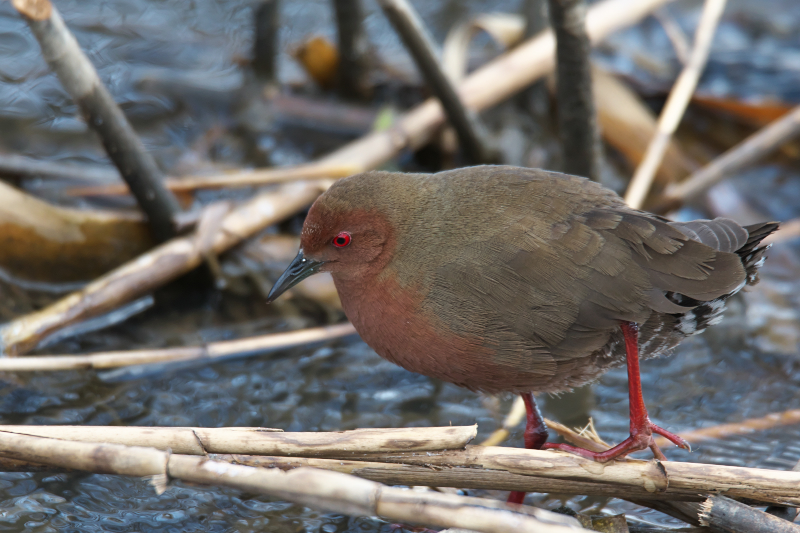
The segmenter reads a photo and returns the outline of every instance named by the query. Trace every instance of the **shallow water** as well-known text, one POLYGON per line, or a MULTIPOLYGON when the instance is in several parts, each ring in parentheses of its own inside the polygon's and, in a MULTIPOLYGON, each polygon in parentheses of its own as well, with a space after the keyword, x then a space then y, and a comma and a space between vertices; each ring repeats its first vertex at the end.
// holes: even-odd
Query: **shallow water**
MULTIPOLYGON (((497 428, 512 398, 490 399, 401 369, 383 360, 356 338, 335 343, 198 367, 172 367, 139 377, 116 373, 73 372, 3 375, 0 384, 0 424, 62 424, 200 426, 260 426, 302 431, 479 423, 479 439, 497 428)), ((255 164, 237 139, 225 138, 208 151, 197 150, 195 142, 212 127, 231 124, 241 73, 231 59, 248 54, 252 1, 198 1, 184 5, 140 0, 126 1, 58 2, 59 9, 165 169, 255 164)), ((677 433, 800 407, 800 294, 798 248, 791 243, 776 245, 763 272, 762 283, 734 301, 724 322, 678 347, 674 356, 643 363, 644 394, 654 422, 677 433)), ((229 490, 175 484, 159 497, 144 480, 102 475, 0 474, 0 531, 268 531, 285 532, 391 531, 391 525, 373 518, 350 518, 229 490)), ((271 309, 256 292, 243 296, 224 291, 173 286, 156 293, 154 306, 117 326, 50 344, 41 353, 82 353, 98 350, 183 345, 310 326, 330 317, 327 309, 271 309)), ((7 3, 1 3, 0 20, 0 146, 7 151, 51 160, 105 163, 104 156, 38 55, 38 46, 7 3)), ((748 98, 769 96, 797 102, 799 40, 788 20, 800 20, 800 6, 791 0, 758 1, 731 1, 702 91, 748 98)), ((791 426, 700 444, 690 453, 675 449, 664 450, 671 459, 790 470, 800 459, 800 426, 791 426)), ((678 66, 660 26, 649 18, 637 29, 614 36, 597 54, 601 61, 654 87, 669 83, 678 66), (649 63, 644 61, 639 50, 648 50, 649 63)), ((590 413, 605 440, 617 442, 628 434, 626 375, 622 368, 606 374, 586 397, 542 398, 544 414, 578 424, 590 413)), ((785 157, 742 174, 733 184, 762 216, 782 220, 800 216, 797 164, 785 157)), ((312 32, 333 36, 327 1, 284 2, 283 49, 312 32)), ((455 17, 481 11, 516 9, 517 2, 426 3, 426 16, 439 39, 455 17)), ((317 148, 299 134, 288 135, 279 123, 264 133, 272 160, 283 163, 306 160, 317 148)), ((8 319, 43 305, 55 296, 0 282, 0 318, 8 319)), ((616 500, 575 497, 566 502, 576 510, 628 513, 628 517, 659 524, 678 525, 663 515, 616 500)), ((400 46, 371 4, 367 24, 381 54, 396 55, 400 46)), ((696 19, 696 4, 686 3, 669 8, 689 35, 696 19)), ((552 509, 564 503, 559 498, 532 494, 529 501, 552 509)), ((284 54, 280 75, 286 80, 301 76, 284 54)), ((522 446, 522 428, 517 428, 507 445, 522 446)), ((26 187, 45 192, 51 184, 31 181, 26 187)))

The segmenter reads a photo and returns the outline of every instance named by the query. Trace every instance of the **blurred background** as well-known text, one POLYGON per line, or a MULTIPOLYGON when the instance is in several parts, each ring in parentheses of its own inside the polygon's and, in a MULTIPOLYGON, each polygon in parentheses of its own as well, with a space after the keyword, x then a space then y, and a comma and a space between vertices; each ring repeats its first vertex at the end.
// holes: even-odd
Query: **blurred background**
MULTIPOLYGON (((336 24, 331 2, 320 0, 280 2, 276 78, 266 81, 251 69, 258 2, 247 0, 168 2, 152 0, 61 0, 55 5, 160 167, 171 176, 210 174, 236 169, 306 163, 375 129, 387 128, 402 112, 430 96, 419 73, 376 3, 363 1, 367 41, 365 94, 345 99, 326 77, 330 48, 336 46, 336 24)), ((345 340, 206 365, 165 365, 131 369, 0 375, 0 423, 189 426, 261 426, 293 431, 325 431, 369 427, 479 425, 479 439, 498 429, 514 398, 481 396, 395 367, 354 337, 345 340)), ((732 300, 723 323, 683 343, 672 357, 649 361, 642 365, 645 398, 654 422, 677 433, 800 408, 800 265, 797 239, 783 238, 772 248, 759 285, 732 300)), ((38 346, 34 353, 57 354, 189 345, 334 323, 345 319, 328 281, 296 291, 292 298, 267 307, 264 294, 295 253, 301 213, 224 254, 214 275, 205 270, 173 283, 91 327, 61 331, 38 346)), ((159 497, 144 480, 102 475, 0 474, 0 531, 252 531, 301 532, 390 531, 392 526, 377 519, 319 513, 296 505, 229 490, 175 485, 159 497)), ((729 0, 719 25, 704 74, 656 182, 656 190, 691 173, 800 103, 800 4, 794 0, 729 0)), ((85 209, 135 209, 132 197, 75 194, 75 188, 119 183, 102 147, 45 61, 28 25, 8 3, 0 3, 0 154, 21 156, 80 170, 62 175, 2 171, 0 179, 51 204, 85 209)), ((683 0, 668 4, 633 27, 619 31, 592 50, 593 63, 614 81, 599 114, 634 115, 629 100, 615 96, 620 85, 654 122, 682 66, 680 36, 691 41, 703 3, 683 0)), ((791 141, 759 163, 734 174, 670 215, 677 218, 727 216, 744 223, 769 219, 789 222, 800 215, 800 144, 791 141)), ((0 323, 41 308, 147 248, 130 242, 98 251, 93 261, 51 257, 42 263, 0 263, 0 323)), ((501 163, 561 170, 553 94, 545 81, 480 115, 501 163)), ((664 449, 670 459, 788 470, 800 461, 799 424, 705 442, 692 451, 664 449)), ((593 388, 560 397, 541 397, 544 414, 573 427, 591 418, 607 442, 618 442, 629 433, 625 368, 609 372, 593 388)), ((456 25, 485 13, 521 14, 523 1, 412 1, 439 44, 456 25)), ((636 165, 636 126, 600 118, 605 141, 601 181, 622 193, 636 165)), ((563 505, 594 514, 625 512, 630 519, 665 526, 680 526, 676 520, 620 500, 579 496, 532 494, 527 501, 551 509, 563 505)), ((444 139, 400 156, 385 168, 433 172, 464 163, 444 139)), ((219 199, 246 200, 257 187, 179 194, 184 209, 191 210, 219 199)), ((468 50, 469 65, 481 65, 504 51, 489 36, 479 33, 468 50)), ((522 427, 517 428, 505 445, 522 446, 522 427)))

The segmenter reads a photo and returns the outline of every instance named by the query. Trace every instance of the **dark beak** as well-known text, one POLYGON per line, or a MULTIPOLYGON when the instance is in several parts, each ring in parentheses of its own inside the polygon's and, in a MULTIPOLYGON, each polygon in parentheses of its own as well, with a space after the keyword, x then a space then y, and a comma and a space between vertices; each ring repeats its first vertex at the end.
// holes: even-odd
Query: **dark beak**
POLYGON ((321 266, 326 263, 323 261, 317 261, 305 258, 301 249, 298 254, 276 282, 269 294, 267 300, 268 304, 272 302, 287 290, 294 286, 306 278, 318 272, 321 266))

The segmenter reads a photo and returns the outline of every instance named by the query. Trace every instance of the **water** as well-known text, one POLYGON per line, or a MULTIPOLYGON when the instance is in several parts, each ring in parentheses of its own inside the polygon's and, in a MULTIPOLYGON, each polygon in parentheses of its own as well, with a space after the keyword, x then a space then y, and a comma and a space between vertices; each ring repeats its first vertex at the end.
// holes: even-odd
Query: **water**
MULTIPOLYGON (((369 427, 404 427, 479 423, 479 440, 498 427, 512 399, 483 397, 401 369, 383 360, 358 339, 205 366, 173 369, 134 379, 107 379, 106 373, 73 372, 3 375, 0 384, 0 424, 63 424, 197 426, 266 426, 292 431, 322 431, 369 427)), ((271 124, 259 134, 263 153, 254 155, 235 132, 238 87, 244 76, 233 60, 248 55, 252 0, 198 1, 183 4, 139 1, 59 1, 58 8, 163 167, 172 172, 258 164, 260 156, 280 162, 304 161, 321 148, 300 129, 289 133, 283 124, 271 124), (205 144, 204 135, 220 129, 224 132, 205 144)), ((800 273, 796 242, 776 245, 763 272, 763 283, 733 302, 725 322, 680 346, 673 357, 645 362, 642 367, 645 396, 653 421, 677 433, 799 407, 800 273)), ((0 531, 233 531, 320 532, 391 531, 391 525, 375 518, 349 518, 238 491, 174 484, 160 497, 141 479, 99 475, 0 474, 0 531)), ((262 296, 245 282, 236 292, 173 285, 156 293, 153 307, 115 327, 59 341, 41 352, 62 353, 183 345, 305 327, 337 319, 337 312, 324 304, 267 307, 262 296)), ((8 3, 1 3, 0 18, 0 149, 48 160, 106 164, 105 156, 39 56, 38 46, 8 3)), ((730 4, 701 91, 750 99, 766 96, 796 103, 798 38, 788 20, 800 20, 800 6, 791 0, 764 2, 740 0, 730 4)), ((800 427, 792 426, 700 444, 691 454, 674 448, 664 450, 671 459, 790 470, 800 458, 800 427)), ((659 24, 649 18, 637 29, 619 33, 596 53, 599 60, 655 88, 668 86, 678 66, 659 24)), ((624 368, 604 375, 588 397, 542 398, 545 415, 578 422, 591 413, 603 438, 614 443, 628 435, 627 394, 624 368)), ((740 175, 733 184, 765 218, 789 219, 800 215, 797 165, 785 155, 740 175)), ((302 76, 284 52, 312 32, 333 37, 328 1, 283 2, 281 78, 295 81, 302 76)), ((418 3, 439 39, 455 18, 479 11, 516 11, 517 2, 470 2, 418 3)), ((3 280, 0 284, 0 318, 9 319, 40 307, 55 297, 51 290, 25 289, 3 280)), ((679 524, 663 515, 613 499, 574 497, 566 501, 573 509, 594 512, 626 512, 630 518, 666 525, 679 524)), ((401 49, 375 6, 368 2, 367 26, 380 55, 396 58, 401 49)), ((673 5, 669 10, 690 36, 697 17, 696 2, 673 5)), ((31 180, 23 185, 65 203, 81 203, 59 194, 59 183, 31 180)), ((529 501, 552 509, 564 503, 559 498, 532 494, 529 501)), ((522 428, 518 428, 506 445, 522 446, 522 428)), ((343 143, 347 135, 325 134, 326 142, 343 143)), ((478 496, 505 497, 503 493, 474 491, 478 496)))

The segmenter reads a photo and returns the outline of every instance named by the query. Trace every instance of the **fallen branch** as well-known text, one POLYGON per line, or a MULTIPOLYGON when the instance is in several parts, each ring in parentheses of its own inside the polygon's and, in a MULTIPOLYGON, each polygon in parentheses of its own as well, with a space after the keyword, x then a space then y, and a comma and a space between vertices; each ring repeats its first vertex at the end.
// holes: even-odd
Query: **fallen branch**
POLYGON ((730 175, 766 156, 787 142, 800 135, 800 105, 781 118, 776 120, 770 124, 730 149, 710 163, 693 174, 681 183, 675 184, 667 188, 662 199, 659 204, 661 211, 670 210, 677 207, 681 204, 695 199, 725 177, 730 175))
POLYGON ((195 233, 168 241, 147 253, 99 278, 82 289, 63 298, 43 309, 8 322, 0 328, 0 351, 9 354, 20 354, 30 350, 45 337, 67 326, 108 311, 156 288, 199 265, 207 252, 219 254, 265 227, 279 221, 312 202, 321 191, 320 183, 298 183, 283 186, 279 189, 259 195, 231 212, 223 219, 220 231, 214 236, 212 250, 204 250, 197 246, 195 233))
POLYGON ((464 155, 474 164, 487 163, 489 158, 477 116, 463 105, 457 93, 452 80, 447 77, 437 56, 436 46, 418 14, 408 0, 379 0, 379 4, 411 55, 426 82, 441 104, 449 122, 456 132, 464 155))
POLYGON ((174 220, 180 210, 177 200, 163 185, 163 175, 120 109, 98 76, 96 71, 65 24, 58 11, 48 0, 13 0, 12 5, 22 14, 42 48, 42 55, 80 109, 86 122, 100 137, 107 153, 129 186, 139 205, 146 214, 155 238, 159 241, 164 241, 176 235, 174 220))
POLYGON ((138 365, 180 361, 201 360, 209 362, 228 357, 260 354, 269 351, 307 345, 313 343, 332 340, 357 333, 350 323, 337 325, 305 329, 297 331, 270 334, 233 340, 208 343, 207 345, 159 349, 149 349, 107 352, 82 355, 58 355, 0 358, 0 371, 26 372, 35 371, 56 371, 91 368, 96 369, 104 369, 138 365))
POLYGON ((667 149, 671 138, 681 120, 705 66, 718 22, 727 0, 706 0, 696 32, 692 51, 686 65, 680 74, 668 98, 658 122, 657 132, 651 140, 644 158, 634 174, 625 196, 625 202, 633 208, 640 209, 650 189, 653 179, 667 149))
POLYGON ((178 455, 150 448, 74 442, 2 432, 0 436, 0 454, 19 460, 36 462, 63 468, 99 473, 149 477, 159 493, 166 491, 168 479, 179 479, 195 483, 226 486, 249 492, 257 492, 323 510, 354 515, 379 516, 389 519, 443 527, 468 527, 472 530, 493 533, 512 531, 544 533, 564 533, 581 529, 572 518, 525 506, 510 506, 496 501, 434 493, 421 493, 389 487, 340 473, 301 468, 289 472, 224 463, 201 457, 178 455))
POLYGON ((476 436, 477 426, 460 426, 417 428, 390 428, 360 429, 337 432, 283 432, 277 429, 238 427, 227 428, 84 426, 7 426, 0 426, 0 433, 34 436, 73 442, 114 444, 130 446, 143 446, 179 454, 204 455, 208 453, 322 457, 372 453, 421 452, 462 449, 476 436))

